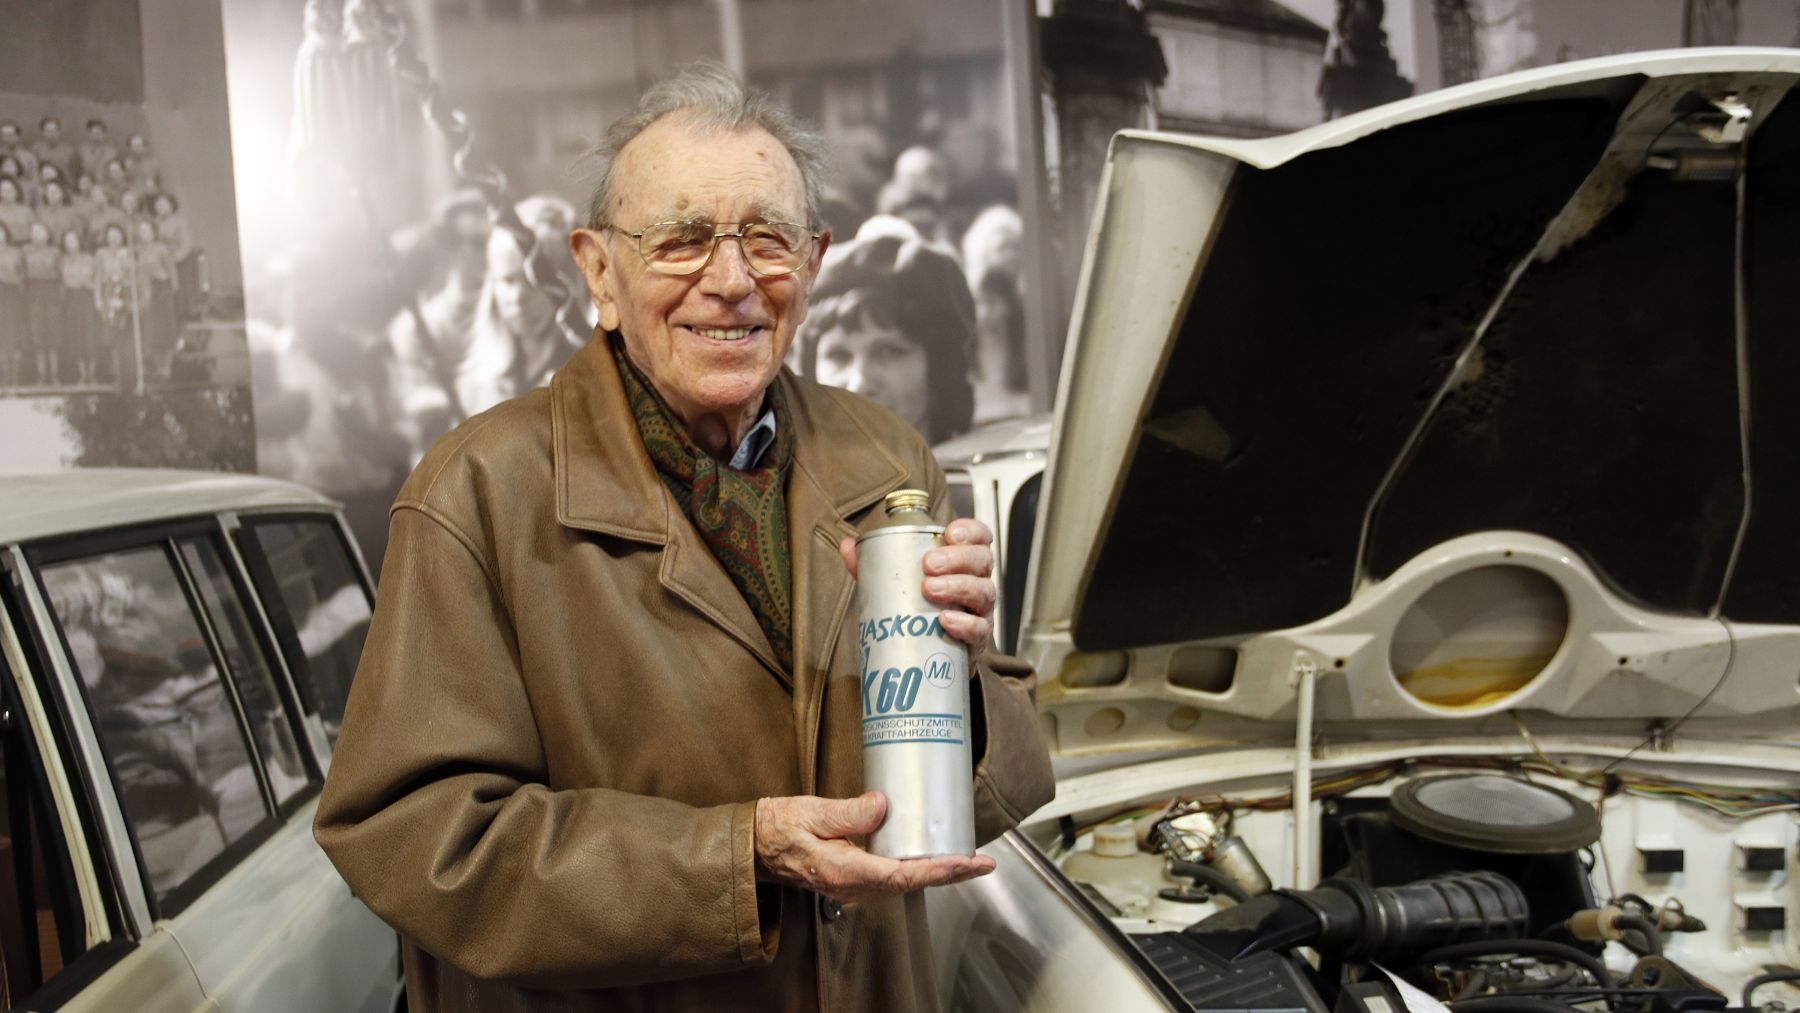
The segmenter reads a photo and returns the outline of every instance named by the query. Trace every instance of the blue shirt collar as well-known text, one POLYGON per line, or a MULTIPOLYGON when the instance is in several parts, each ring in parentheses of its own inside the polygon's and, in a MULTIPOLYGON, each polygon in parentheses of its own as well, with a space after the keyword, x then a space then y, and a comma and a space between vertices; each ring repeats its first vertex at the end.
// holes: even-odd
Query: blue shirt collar
POLYGON ((729 463, 731 468, 742 471, 755 468, 775 440, 777 422, 773 408, 768 408, 764 412, 738 445, 729 463))

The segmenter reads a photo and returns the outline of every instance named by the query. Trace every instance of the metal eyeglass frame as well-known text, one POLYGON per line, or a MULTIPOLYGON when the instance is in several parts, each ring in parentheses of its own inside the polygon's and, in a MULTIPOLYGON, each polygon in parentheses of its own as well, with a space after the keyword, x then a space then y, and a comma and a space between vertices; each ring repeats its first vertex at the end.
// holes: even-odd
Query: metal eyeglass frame
POLYGON ((678 277, 685 277, 703 271, 715 254, 721 239, 734 238, 738 240, 745 264, 755 274, 765 277, 783 277, 797 272, 806 261, 812 247, 822 235, 796 223, 765 221, 736 223, 735 228, 725 229, 725 223, 708 223, 673 221, 651 223, 638 232, 631 232, 610 224, 607 228, 634 240, 633 247, 647 266, 658 273, 678 277), (713 230, 711 242, 707 255, 696 262, 696 267, 687 271, 668 271, 650 258, 642 248, 643 235, 662 226, 710 224, 713 230), (746 230, 758 226, 789 226, 803 231, 807 237, 807 244, 794 265, 784 270, 771 273, 759 269, 752 258, 742 248, 746 230))

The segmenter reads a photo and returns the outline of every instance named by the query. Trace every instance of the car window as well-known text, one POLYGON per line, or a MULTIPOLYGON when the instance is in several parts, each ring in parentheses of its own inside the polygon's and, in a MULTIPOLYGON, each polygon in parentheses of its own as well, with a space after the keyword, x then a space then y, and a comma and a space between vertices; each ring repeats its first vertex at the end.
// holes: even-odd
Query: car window
MULTIPOLYGON (((84 924, 60 830, 26 730, 9 683, 4 696, 8 717, 4 722, 4 744, 0 751, 0 781, 7 797, 0 811, 0 1008, 9 1008, 57 975, 84 953, 84 924)), ((4 661, 0 657, 0 678, 12 678, 4 661)))
POLYGON ((252 755, 232 699, 183 584, 171 549, 159 543, 44 566, 41 575, 91 708, 95 725, 158 905, 216 857, 270 816, 252 755))
POLYGON ((318 711, 328 740, 335 744, 349 690, 373 608, 332 518, 246 521, 246 527, 262 559, 252 562, 251 572, 267 602, 277 598, 286 613, 286 649, 291 670, 303 694, 318 711))
POLYGON ((276 805, 287 802, 309 784, 309 772, 304 765, 293 728, 270 667, 251 628, 250 619, 226 571, 224 559, 212 540, 189 538, 178 544, 202 599, 235 686, 242 711, 250 728, 276 805))

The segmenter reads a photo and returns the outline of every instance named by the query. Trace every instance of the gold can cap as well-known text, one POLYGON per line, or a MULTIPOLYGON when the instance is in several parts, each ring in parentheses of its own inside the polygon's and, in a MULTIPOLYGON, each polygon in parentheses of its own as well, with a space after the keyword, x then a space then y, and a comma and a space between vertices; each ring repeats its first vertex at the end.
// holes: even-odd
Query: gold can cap
POLYGON ((930 498, 926 491, 915 489, 900 489, 887 494, 884 501, 886 513, 891 517, 905 511, 929 512, 930 498))

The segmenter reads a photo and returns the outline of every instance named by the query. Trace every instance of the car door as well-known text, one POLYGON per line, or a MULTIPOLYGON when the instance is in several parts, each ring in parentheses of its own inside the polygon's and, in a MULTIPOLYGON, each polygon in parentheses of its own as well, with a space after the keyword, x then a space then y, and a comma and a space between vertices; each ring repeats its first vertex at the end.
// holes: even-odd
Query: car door
POLYGON ((38 631, 44 602, 26 582, 23 555, 13 548, 0 551, 6 576, 0 610, 0 781, 7 797, 0 815, 0 1008, 20 1011, 78 1013, 130 1009, 156 1013, 187 1013, 213 1009, 178 942, 167 931, 153 930, 140 936, 124 928, 128 923, 109 856, 110 832, 98 815, 98 798, 85 787, 89 756, 82 754, 82 722, 69 720, 66 669, 58 670, 38 631))
POLYGON ((400 988, 398 937, 353 896, 310 835, 320 773, 327 765, 372 609, 372 591, 349 540, 334 514, 280 513, 230 518, 230 552, 243 566, 228 580, 217 582, 220 612, 241 615, 247 627, 259 615, 268 634, 265 662, 284 672, 316 762, 305 805, 291 816, 281 832, 231 872, 234 888, 201 898, 175 931, 189 947, 202 983, 227 1011, 306 1010, 386 1013, 394 1009, 400 988), (227 593, 239 595, 236 605, 224 604, 227 593))
POLYGON ((147 939, 166 933, 187 956, 204 993, 223 1011, 391 1009, 399 977, 397 941, 348 891, 311 838, 310 825, 325 762, 315 707, 304 706, 262 600, 255 594, 227 520, 204 519, 35 547, 27 552, 104 765, 127 844, 118 865, 137 872, 129 906, 147 939))

